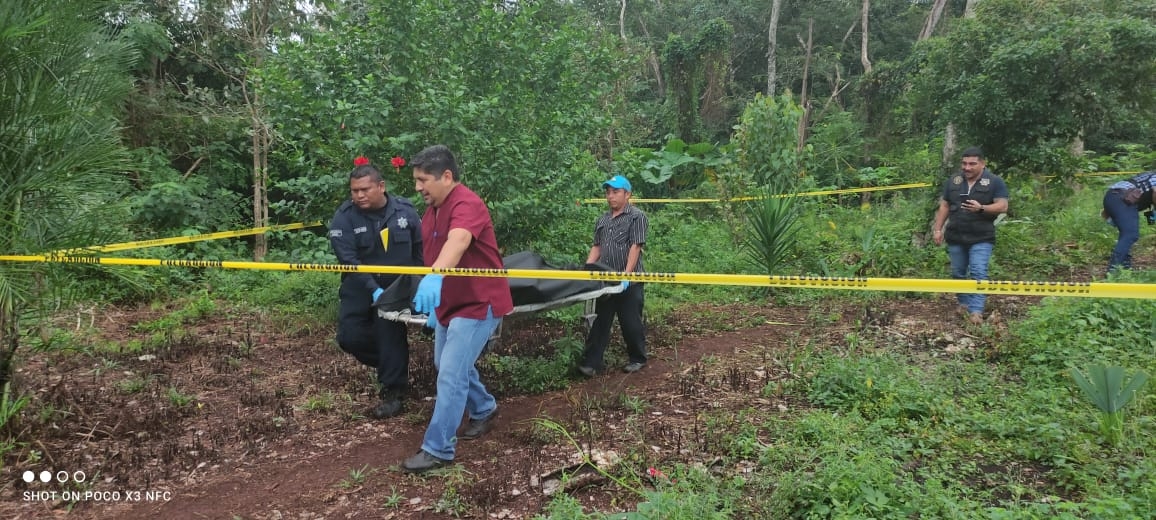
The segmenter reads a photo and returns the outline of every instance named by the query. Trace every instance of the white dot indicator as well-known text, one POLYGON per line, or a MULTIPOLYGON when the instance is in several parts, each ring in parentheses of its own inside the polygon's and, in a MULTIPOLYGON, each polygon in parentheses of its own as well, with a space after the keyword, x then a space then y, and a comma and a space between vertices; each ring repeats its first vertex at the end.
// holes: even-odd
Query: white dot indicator
POLYGON ((86 478, 86 474, 82 471, 77 471, 73 473, 72 477, 74 481, 80 483, 84 482, 86 478))
POLYGON ((53 474, 49 471, 45 470, 40 473, 40 479, 43 483, 47 483, 51 481, 53 474))
POLYGON ((63 471, 58 471, 56 474, 56 478, 58 482, 63 483, 67 481, 69 476, 69 472, 61 470, 63 471))
POLYGON ((30 483, 34 481, 36 477, 35 473, 32 471, 28 470, 23 473, 23 479, 26 483, 30 483))

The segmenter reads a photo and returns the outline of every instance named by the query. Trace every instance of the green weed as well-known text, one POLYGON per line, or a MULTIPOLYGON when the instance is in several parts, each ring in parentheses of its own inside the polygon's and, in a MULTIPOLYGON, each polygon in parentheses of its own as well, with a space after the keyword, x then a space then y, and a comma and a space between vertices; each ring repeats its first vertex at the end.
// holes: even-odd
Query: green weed
POLYGON ((166 389, 166 397, 173 406, 180 408, 186 406, 195 401, 195 397, 181 393, 175 386, 171 386, 166 389))
POLYGON ((368 463, 360 468, 354 468, 349 471, 348 477, 339 482, 337 486, 347 490, 359 487, 363 485, 368 477, 374 470, 369 469, 368 463))
POLYGON ((138 332, 150 333, 161 338, 166 333, 172 333, 173 329, 178 329, 182 326, 192 324, 217 311, 217 305, 205 291, 193 299, 186 302, 184 306, 164 316, 157 319, 136 324, 133 329, 138 332))
POLYGON ((584 342, 576 337, 569 336, 553 341, 552 348, 553 354, 549 356, 523 356, 488 354, 479 359, 479 369, 494 382, 495 387, 502 391, 512 391, 528 394, 536 394, 566 388, 569 380, 568 375, 584 346, 584 342))
POLYGON ((298 406, 297 409, 309 412, 327 412, 333 410, 335 405, 336 397, 333 392, 326 391, 322 393, 309 396, 304 403, 298 406))
POLYGON ((634 415, 638 415, 644 413, 648 405, 646 401, 640 397, 624 394, 621 397, 621 401, 624 408, 630 413, 634 415))
POLYGON ((390 488, 390 494, 385 497, 384 507, 395 509, 400 507, 405 499, 405 496, 399 493, 396 487, 391 485, 390 488))
POLYGON ((122 380, 117 383, 117 387, 122 393, 131 394, 139 393, 147 387, 153 380, 153 376, 139 375, 122 380))

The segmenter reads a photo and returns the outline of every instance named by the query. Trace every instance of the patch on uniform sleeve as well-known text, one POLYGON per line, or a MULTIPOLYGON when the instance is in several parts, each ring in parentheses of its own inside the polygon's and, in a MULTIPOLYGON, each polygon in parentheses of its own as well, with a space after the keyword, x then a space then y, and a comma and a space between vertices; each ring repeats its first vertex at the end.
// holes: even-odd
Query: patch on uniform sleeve
POLYGON ((329 236, 332 238, 340 238, 344 235, 343 234, 341 229, 333 229, 329 231, 329 236))
POLYGON ((359 234, 367 232, 368 228, 366 226, 363 226, 355 228, 354 227, 353 231, 355 234, 359 234))

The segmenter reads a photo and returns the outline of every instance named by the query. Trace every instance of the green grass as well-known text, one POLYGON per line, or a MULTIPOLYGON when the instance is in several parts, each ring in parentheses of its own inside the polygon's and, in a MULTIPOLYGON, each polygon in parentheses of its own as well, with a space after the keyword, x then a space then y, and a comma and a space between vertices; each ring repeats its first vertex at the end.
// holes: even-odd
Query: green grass
POLYGON ((134 331, 156 335, 169 333, 174 330, 180 330, 182 326, 193 324, 206 317, 213 315, 219 310, 216 303, 206 291, 184 302, 183 306, 159 318, 134 325, 134 331))
MULTIPOLYGON (((1156 442, 1156 390, 1144 388, 1124 410, 1122 436, 1116 440, 1105 438, 1099 428, 1099 409, 1087 400, 1067 371, 1097 363, 1156 373, 1156 327, 1150 300, 1047 298, 1010 329, 987 355, 929 357, 918 349, 898 349, 865 331, 836 345, 797 346, 771 363, 804 379, 772 389, 770 395, 785 395, 808 406, 782 416, 757 405, 738 412, 707 412, 702 425, 701 459, 719 458, 721 468, 751 467, 750 472, 715 471, 709 480, 695 480, 693 467, 663 471, 682 476, 677 493, 657 483, 628 518, 681 518, 679 511, 695 509, 702 518, 719 512, 722 518, 1060 518, 1135 519, 1156 511, 1156 442)), ((558 497, 546 507, 546 518, 619 518, 589 513, 568 497, 558 497)), ((837 319, 831 308, 817 308, 807 320, 818 328, 837 319)), ((1156 283, 1156 273, 1135 273, 1122 278, 1131 282, 1156 283)))
POLYGON ((338 397, 333 392, 327 391, 318 394, 310 395, 302 404, 297 407, 297 410, 314 413, 321 413, 328 412, 334 409, 338 397))

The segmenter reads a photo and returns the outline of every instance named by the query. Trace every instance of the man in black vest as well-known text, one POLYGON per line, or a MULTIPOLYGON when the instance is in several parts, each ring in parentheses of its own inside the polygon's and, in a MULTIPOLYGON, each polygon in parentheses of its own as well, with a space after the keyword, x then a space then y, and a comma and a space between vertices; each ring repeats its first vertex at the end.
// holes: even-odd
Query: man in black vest
MULTIPOLYGON (((953 279, 987 280, 988 269, 996 236, 994 222, 997 217, 1008 210, 1008 189, 1003 180, 987 169, 983 152, 977 147, 970 147, 962 153, 962 171, 951 176, 944 183, 932 230, 935 243, 940 246, 946 241, 953 279)), ((986 295, 981 293, 961 293, 956 296, 972 324, 982 324, 986 295)))

